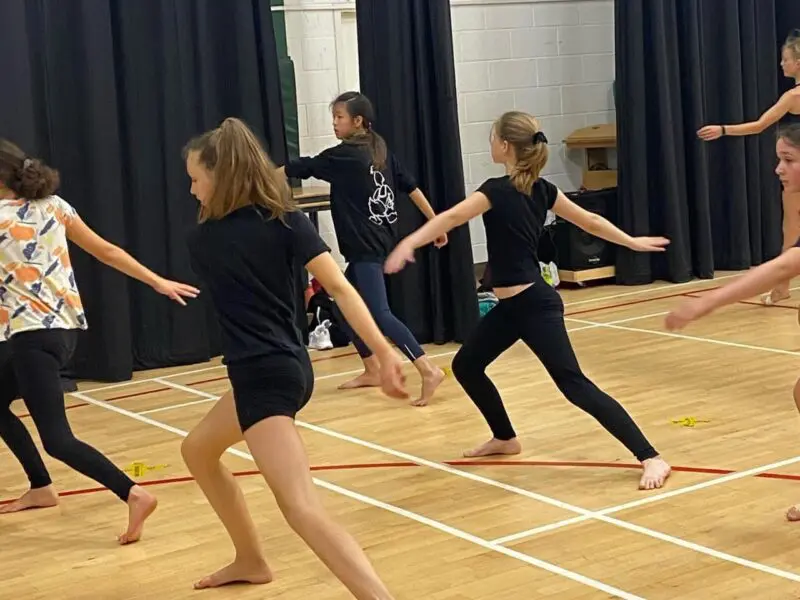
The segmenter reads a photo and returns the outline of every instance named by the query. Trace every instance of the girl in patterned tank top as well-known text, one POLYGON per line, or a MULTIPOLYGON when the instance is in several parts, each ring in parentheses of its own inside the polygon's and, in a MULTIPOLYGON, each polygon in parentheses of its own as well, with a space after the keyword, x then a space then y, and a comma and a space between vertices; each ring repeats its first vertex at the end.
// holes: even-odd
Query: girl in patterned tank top
POLYGON ((11 409, 12 401, 21 396, 33 420, 47 453, 113 491, 128 506, 129 518, 127 529, 117 538, 121 544, 136 542, 141 537, 144 521, 156 508, 156 498, 137 485, 101 453, 74 436, 67 419, 59 374, 71 357, 77 341, 77 332, 88 327, 69 254, 68 239, 106 264, 149 285, 158 292, 182 304, 184 297, 195 298, 199 291, 190 286, 165 279, 147 269, 123 250, 100 237, 85 224, 72 206, 55 194, 59 184, 59 174, 39 160, 29 157, 14 144, 0 138, 0 436, 21 464, 30 482, 30 490, 16 501, 1 508, 0 513, 55 506, 59 500, 50 476, 27 429, 11 409))

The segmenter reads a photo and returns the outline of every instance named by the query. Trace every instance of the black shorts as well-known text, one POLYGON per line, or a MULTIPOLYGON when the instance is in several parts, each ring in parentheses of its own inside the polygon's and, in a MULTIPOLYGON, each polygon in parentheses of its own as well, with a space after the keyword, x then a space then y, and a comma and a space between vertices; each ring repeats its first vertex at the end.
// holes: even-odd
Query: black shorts
POLYGON ((307 404, 313 391, 314 379, 310 358, 305 354, 299 357, 284 355, 272 355, 255 357, 227 365, 228 376, 232 385, 238 420, 243 432, 264 419, 275 416, 286 416, 292 418, 307 404))

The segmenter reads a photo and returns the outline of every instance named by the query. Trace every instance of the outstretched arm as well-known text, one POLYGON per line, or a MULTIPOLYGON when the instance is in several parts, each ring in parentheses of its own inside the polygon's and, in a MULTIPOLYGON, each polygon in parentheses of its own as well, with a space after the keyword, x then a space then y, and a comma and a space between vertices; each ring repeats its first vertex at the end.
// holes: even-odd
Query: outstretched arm
POLYGON ((386 273, 394 273, 400 271, 409 262, 414 262, 414 250, 431 242, 455 228, 482 214, 492 208, 488 198, 483 192, 475 192, 461 202, 431 219, 422 227, 402 240, 395 248, 386 261, 385 268, 386 273))
POLYGON ((70 218, 66 224, 66 232, 68 239, 105 264, 148 285, 158 292, 185 306, 184 297, 195 298, 200 292, 196 287, 168 280, 156 274, 137 261, 123 249, 107 241, 92 230, 79 216, 75 215, 70 218))
POLYGON ((657 252, 664 251, 669 242, 665 237, 632 237, 618 228, 602 216, 589 212, 570 200, 559 190, 552 209, 555 214, 572 223, 586 232, 610 242, 639 252, 657 252))
POLYGON ((711 125, 701 128, 697 133, 700 138, 706 141, 714 140, 724 135, 731 136, 743 136, 759 134, 778 121, 788 112, 791 106, 792 102, 797 96, 793 89, 782 95, 778 102, 760 116, 758 120, 734 125, 711 125))
POLYGON ((332 296, 348 322, 370 350, 374 352, 381 366, 383 390, 387 395, 398 398, 405 398, 409 395, 405 391, 400 357, 391 347, 379 329, 362 298, 346 278, 328 251, 318 255, 307 263, 306 268, 320 283, 325 290, 332 296))
POLYGON ((789 280, 793 277, 800 274, 800 247, 794 247, 789 249, 776 258, 753 269, 729 284, 705 294, 700 298, 684 301, 666 317, 666 327, 671 330, 684 328, 688 323, 707 315, 717 309, 754 296, 771 289, 778 283, 789 280))

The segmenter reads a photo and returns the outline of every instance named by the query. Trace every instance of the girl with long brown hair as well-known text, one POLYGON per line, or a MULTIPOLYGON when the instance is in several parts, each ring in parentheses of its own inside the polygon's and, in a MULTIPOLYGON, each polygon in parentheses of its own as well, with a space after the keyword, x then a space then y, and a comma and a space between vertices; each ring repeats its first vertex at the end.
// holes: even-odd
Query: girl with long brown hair
POLYGON ((670 241, 659 237, 630 237, 601 216, 590 213, 572 202, 555 186, 539 176, 548 159, 547 139, 535 118, 523 112, 513 111, 504 114, 494 124, 491 135, 491 154, 494 162, 505 165, 507 175, 486 180, 470 197, 436 217, 399 243, 386 262, 385 268, 388 273, 397 272, 414 259, 414 251, 437 237, 482 215, 486 231, 491 285, 500 302, 481 321, 453 359, 452 367, 455 377, 488 422, 493 438, 464 455, 470 457, 519 454, 521 447, 497 389, 486 374, 487 367, 520 339, 535 353, 566 399, 592 416, 642 463, 643 471, 639 484, 640 489, 661 488, 670 472, 670 467, 647 440, 624 408, 587 378, 580 368, 565 327, 563 303, 559 294, 543 279, 536 251, 548 210, 596 236, 639 252, 661 252, 670 241))
POLYGON ((285 178, 279 173, 252 132, 240 120, 228 118, 219 127, 189 142, 185 150, 186 166, 191 182, 191 192, 200 203, 200 223, 188 238, 193 267, 204 282, 221 324, 224 359, 232 387, 183 441, 182 452, 186 464, 231 537, 237 555, 230 565, 196 583, 198 589, 238 583, 264 584, 272 579, 254 524, 233 475, 219 460, 226 449, 244 439, 288 523, 357 598, 386 600, 392 598, 356 541, 327 515, 316 492, 304 446, 293 420, 311 397, 314 381, 311 363, 296 322, 295 275, 302 264, 336 300, 346 319, 380 360, 380 383, 388 396, 405 397, 401 358, 383 337, 358 293, 348 282, 308 218, 296 208, 285 178))
MULTIPOLYGON (((698 136, 705 141, 712 141, 724 136, 743 136, 760 134, 768 128, 778 122, 784 125, 800 122, 800 31, 796 30, 787 37, 783 46, 781 56, 781 66, 785 77, 794 79, 796 85, 781 96, 777 102, 760 116, 758 120, 737 125, 708 125, 698 130, 698 136)), ((790 191, 784 186, 782 191, 783 213, 783 251, 793 247, 800 234, 800 191, 790 191)), ((771 305, 791 297, 788 280, 777 282, 775 287, 761 297, 762 304, 771 305)), ((797 317, 800 321, 800 311, 797 317)))

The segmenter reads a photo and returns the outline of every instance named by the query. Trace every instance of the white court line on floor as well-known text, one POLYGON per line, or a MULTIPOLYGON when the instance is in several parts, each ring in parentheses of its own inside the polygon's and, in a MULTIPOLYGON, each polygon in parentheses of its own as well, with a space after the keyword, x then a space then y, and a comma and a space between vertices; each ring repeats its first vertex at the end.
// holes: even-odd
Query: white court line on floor
POLYGON ((703 283, 710 283, 740 276, 747 271, 740 273, 722 276, 712 279, 698 279, 687 282, 674 284, 669 284, 653 288, 643 289, 611 295, 565 303, 565 307, 569 307, 615 299, 664 290, 690 286, 703 283))
MULTIPOLYGON (((484 539, 414 512, 381 501, 315 477, 311 477, 315 484, 322 488, 360 502, 398 515, 481 547, 520 561, 530 565, 625 600, 644 600, 643 598, 593 579, 504 546, 492 543, 484 539)), ((153 419, 140 415, 78 392, 76 396, 88 403, 183 437, 187 436, 188 432, 153 419)), ((226 452, 253 462, 253 457, 248 453, 230 447, 226 452)))
MULTIPOLYGON (((198 394, 204 396, 205 399, 160 407, 139 412, 136 414, 145 415, 149 415, 202 404, 217 400, 220 396, 205 394, 198 394)), ((188 373, 176 373, 171 375, 153 378, 145 380, 141 380, 138 382, 152 382, 197 394, 198 390, 184 386, 171 382, 168 378, 186 374, 188 373)), ((332 378, 362 373, 362 369, 358 369, 315 377, 315 382, 332 378)), ((623 323, 665 315, 667 311, 637 316, 610 322, 613 323, 623 323)), ((593 325, 582 326, 567 330, 571 333, 598 328, 600 324, 591 324, 593 325)), ((457 351, 428 355, 432 358, 444 357, 455 354, 457 351)), ((84 393, 91 393, 98 390, 89 390, 84 393)))
POLYGON ((743 349, 754 350, 792 356, 800 356, 800 352, 769 347, 746 344, 715 339, 676 333, 666 331, 652 330, 623 326, 615 322, 601 323, 582 319, 567 317, 565 321, 587 325, 593 325, 602 328, 606 328, 639 333, 643 333, 665 337, 725 346, 743 349))
MULTIPOLYGON (((550 497, 444 464, 390 448, 320 426, 296 420, 297 426, 340 440, 426 467, 497 488, 550 505, 569 512, 578 513, 581 517, 575 517, 500 539, 503 543, 529 537, 535 533, 550 531, 585 520, 596 520, 625 529, 721 560, 796 582, 800 582, 800 575, 779 569, 730 554, 654 530, 608 516, 600 512, 588 510, 550 497)), ((163 380, 162 384, 208 399, 218 399, 211 394, 163 380)), ((800 461, 800 457, 769 466, 775 468, 800 461)), ((728 476, 726 481, 737 478, 728 476)), ((693 486, 698 490, 704 486, 693 486)), ((636 501, 628 504, 636 505, 636 501)))

